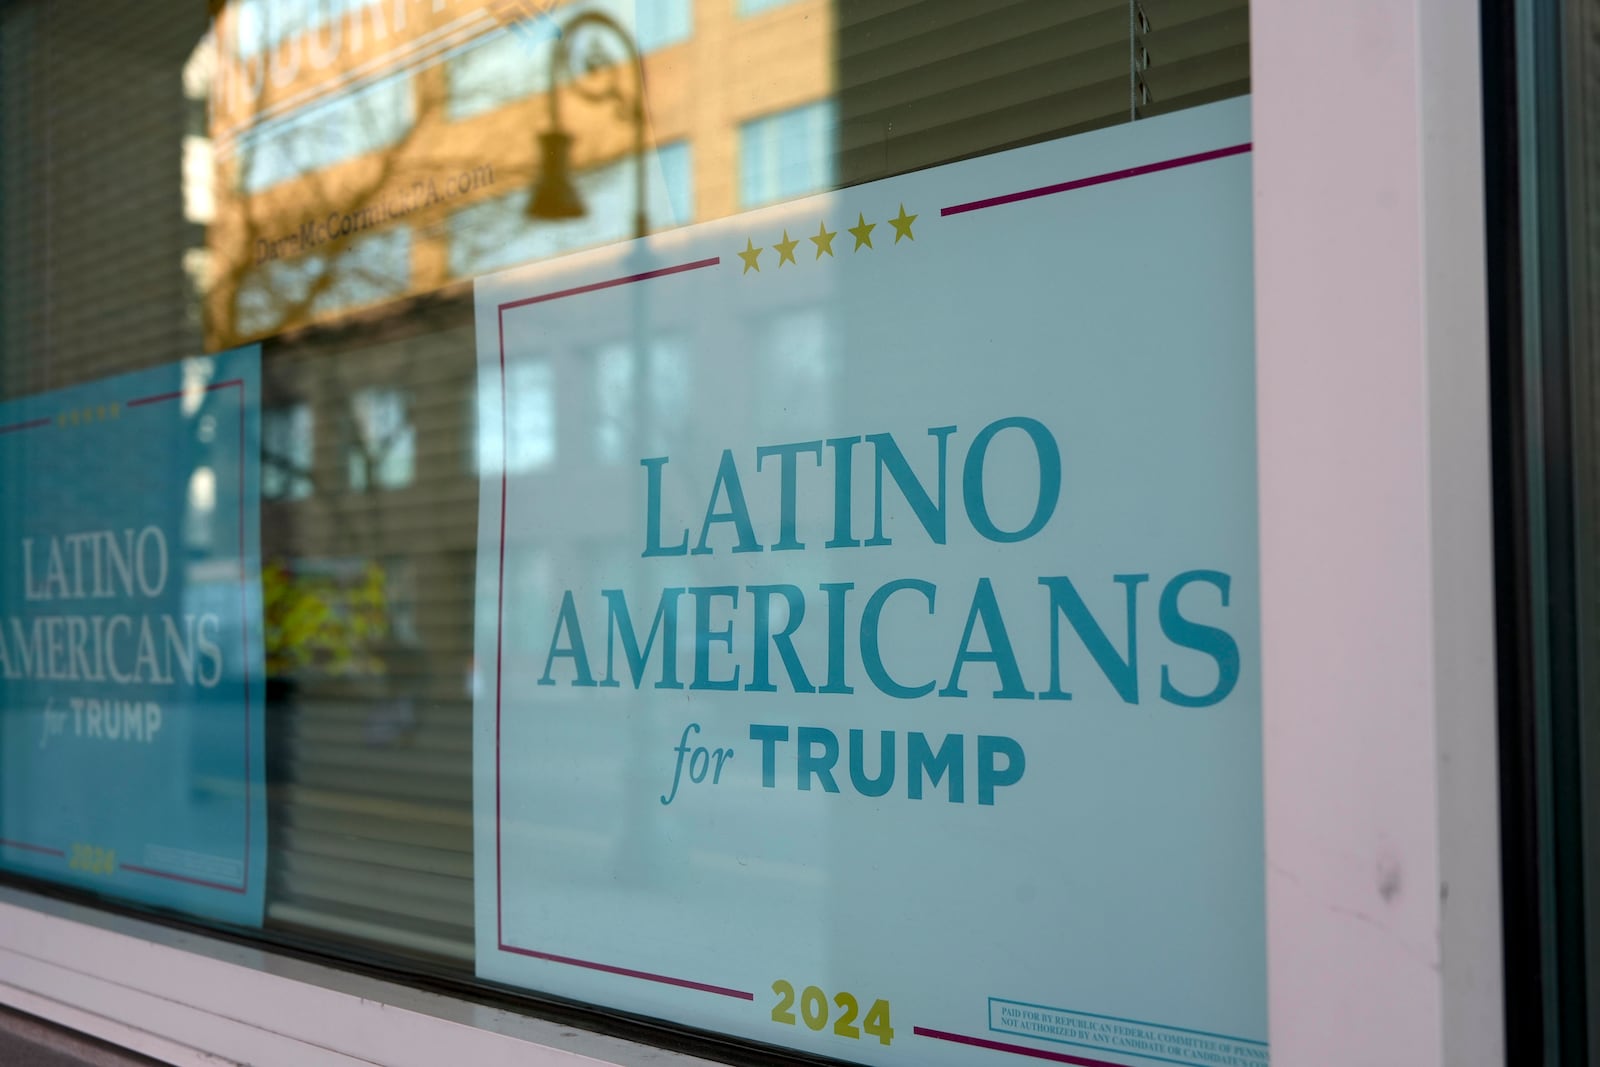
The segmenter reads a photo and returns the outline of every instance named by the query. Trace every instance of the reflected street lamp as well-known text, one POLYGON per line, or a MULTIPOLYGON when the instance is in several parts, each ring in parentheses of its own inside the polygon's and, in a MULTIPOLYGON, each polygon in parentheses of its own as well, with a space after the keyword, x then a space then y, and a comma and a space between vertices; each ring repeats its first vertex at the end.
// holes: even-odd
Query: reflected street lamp
MULTIPOLYGON (((550 128, 538 136, 540 170, 530 194, 526 215, 531 219, 557 220, 581 217, 588 212, 572 178, 572 137, 560 120, 560 79, 570 75, 571 42, 586 29, 607 30, 621 45, 634 76, 631 95, 626 92, 620 63, 612 63, 597 40, 584 55, 579 78, 569 80, 569 87, 587 101, 615 103, 619 116, 632 118, 635 166, 634 237, 647 237, 645 150, 644 78, 641 56, 630 34, 619 22, 602 12, 590 10, 575 14, 562 24, 552 44, 548 92, 550 128), (602 84, 585 83, 581 77, 611 67, 611 76, 602 84)), ((649 885, 659 869, 660 836, 652 832, 650 810, 628 807, 617 840, 617 880, 635 886, 649 885)), ((629 298, 632 347, 632 393, 634 433, 644 436, 650 387, 648 351, 648 299, 643 286, 632 286, 629 298)), ((622 780, 636 783, 644 781, 649 763, 645 753, 650 740, 649 716, 630 716, 623 753, 622 780)), ((642 239, 628 253, 641 272, 649 257, 642 239)))
MULTIPOLYGON (((560 79, 569 72, 571 58, 569 42, 586 28, 605 29, 621 43, 635 78, 631 97, 624 93, 620 76, 615 74, 603 88, 590 88, 574 78, 570 88, 586 99, 598 102, 614 101, 619 111, 633 120, 636 169, 634 235, 641 238, 647 235, 645 155, 644 76, 640 54, 631 36, 619 22, 603 12, 591 10, 576 14, 562 25, 552 43, 548 92, 550 129, 539 135, 541 169, 531 193, 526 214, 531 219, 560 220, 584 216, 587 210, 572 178, 571 155, 573 136, 562 127, 560 116, 560 79)), ((604 52, 596 46, 585 56, 582 74, 589 74, 608 66, 604 52)))

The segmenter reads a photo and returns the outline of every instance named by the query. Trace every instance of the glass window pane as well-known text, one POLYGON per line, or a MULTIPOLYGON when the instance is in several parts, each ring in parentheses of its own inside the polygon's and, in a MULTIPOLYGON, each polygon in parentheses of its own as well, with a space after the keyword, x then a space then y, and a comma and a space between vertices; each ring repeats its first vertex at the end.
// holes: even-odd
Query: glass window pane
POLYGON ((791 0, 737 0, 738 10, 741 15, 751 15, 791 2, 791 0))
POLYGON ((262 494, 264 499, 306 499, 314 489, 311 475, 314 447, 314 432, 311 407, 304 402, 265 411, 262 415, 262 494))
POLYGON ((1236 1062, 1263 1063, 1259 902, 1252 561, 1250 412, 1247 0, 921 0, 9 0, 0 19, 0 871, 164 913, 543 1010, 554 997, 585 1020, 656 1019, 692 1049, 711 1031, 755 1062, 777 1047, 835 1062, 959 1064, 1011 1054, 918 1033, 932 1030, 1039 1051, 1116 1059, 1087 1021, 1114 1014, 1167 1043, 1192 1030, 1225 1035, 1236 1062), (101 642, 118 677, 38 678, 56 626, 71 670, 101 642), (1089 874, 1036 843, 1065 835, 1100 865, 1089 874), (79 743, 73 700, 93 699, 95 734, 79 743), (964 965, 953 973, 921 931, 937 928, 964 965), (1154 873, 1153 856, 1184 868, 1184 897, 1154 873), (77 551, 105 597, 75 596, 77 551), (1122 972, 1086 971, 1084 958, 1130 960, 1122 972), (1113 816, 1104 797, 1138 794, 1139 804, 1113 816), (1115 432, 1149 447, 1099 448, 1115 432), (1150 167, 1143 186, 1108 179, 1150 167))
POLYGON ((365 388, 351 396, 350 412, 352 437, 348 452, 349 485, 354 490, 404 488, 413 482, 415 465, 415 428, 409 418, 407 397, 402 390, 390 388, 365 388))
POLYGON ((640 165, 630 159, 576 175, 577 192, 594 210, 576 219, 528 224, 529 191, 520 190, 453 211, 448 219, 450 270, 454 277, 466 277, 626 238, 634 228, 633 208, 637 181, 646 182, 645 216, 660 230, 687 222, 693 217, 690 148, 682 142, 662 146, 640 165))

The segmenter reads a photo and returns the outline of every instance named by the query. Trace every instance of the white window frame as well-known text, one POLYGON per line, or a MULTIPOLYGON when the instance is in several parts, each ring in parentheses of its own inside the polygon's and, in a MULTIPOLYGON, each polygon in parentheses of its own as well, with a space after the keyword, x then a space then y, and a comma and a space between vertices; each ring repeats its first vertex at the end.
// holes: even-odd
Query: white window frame
POLYGON ((1254 0, 1252 51, 1268 941, 1270 1037, 1274 1065, 1382 1063, 1471 1067, 1507 1063, 1504 1041, 1482 123, 1478 4, 1451 0, 1254 0))
MULTIPOLYGON (((1256 284, 1270 1038, 1275 1067, 1362 1063, 1465 1067, 1505 1063, 1499 867, 1482 140, 1477 5, 1451 0, 1255 0, 1251 6, 1256 284)), ((0 1002, 177 1063, 411 1064, 689 1064, 703 1061, 128 918, 7 889, 0 891, 0 1002)))

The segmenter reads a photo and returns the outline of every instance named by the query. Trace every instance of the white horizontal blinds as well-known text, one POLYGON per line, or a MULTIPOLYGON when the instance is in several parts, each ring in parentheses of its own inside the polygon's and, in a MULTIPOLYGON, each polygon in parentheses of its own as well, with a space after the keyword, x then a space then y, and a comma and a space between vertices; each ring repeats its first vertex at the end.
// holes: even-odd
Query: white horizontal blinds
POLYGON ((1130 115, 1129 18, 1127 0, 1025 0, 980 4, 960 0, 851 0, 840 4, 838 53, 841 178, 847 183, 869 180, 1009 145, 1128 120, 1130 115))
POLYGON ((1149 117, 1247 93, 1249 89, 1249 0, 1139 0, 1138 39, 1138 117, 1149 117))
MULTIPOLYGON (((376 740, 384 720, 401 714, 392 698, 304 699, 285 714, 290 721, 281 743, 286 784, 276 795, 269 920, 427 955, 465 961, 471 958, 472 876, 469 731, 465 728, 466 708, 432 704, 421 710, 422 723, 395 723, 393 739, 376 740)), ((429 679, 390 677, 393 686, 427 687, 429 679)))
POLYGON ((968 0, 844 0, 838 7, 839 175, 847 185, 1006 147, 1070 134, 1248 92, 1248 0, 1007 0, 976 5, 968 0))
MULTIPOLYGON (((382 770, 354 759, 346 781, 338 786, 295 785, 285 790, 277 814, 274 892, 267 909, 270 921, 382 945, 411 953, 463 962, 471 960, 472 864, 469 809, 426 796, 431 790, 422 782, 416 799, 400 800, 373 779, 380 774, 397 781, 407 777, 398 765, 382 770)), ((321 769, 293 758, 290 772, 298 782, 310 783, 326 776, 339 756, 339 746, 302 737, 293 743, 302 753, 320 745, 326 750, 321 769)), ((418 752, 431 762, 456 763, 438 751, 418 752)), ((305 706, 299 712, 306 719, 325 718, 317 706, 305 706)))
POLYGON ((16 396, 174 360, 199 350, 199 332, 190 316, 183 261, 200 236, 186 221, 180 174, 188 107, 180 72, 205 30, 205 11, 191 4, 101 4, 15 0, 0 4, 0 202, 4 283, 0 288, 0 396, 16 396))
POLYGON ((268 925, 316 939, 362 943, 455 968, 470 968, 472 953, 471 708, 470 678, 478 488, 471 453, 476 385, 470 355, 472 342, 470 294, 408 305, 405 316, 306 332, 294 344, 267 342, 268 410, 311 409, 287 422, 313 426, 309 490, 263 502, 263 556, 292 566, 294 579, 268 578, 269 658, 276 667, 269 706, 270 846, 268 925), (302 602, 274 608, 274 591, 302 602), (411 335, 372 344, 378 331, 411 335))

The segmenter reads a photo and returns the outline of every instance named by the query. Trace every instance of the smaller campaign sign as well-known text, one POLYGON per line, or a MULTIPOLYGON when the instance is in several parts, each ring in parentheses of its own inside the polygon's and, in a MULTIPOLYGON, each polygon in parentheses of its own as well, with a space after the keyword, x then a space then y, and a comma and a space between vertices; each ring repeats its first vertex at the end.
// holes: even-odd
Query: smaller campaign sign
POLYGON ((260 355, 253 346, 0 404, 0 868, 236 924, 259 925, 263 907, 265 824, 259 502, 260 355))

